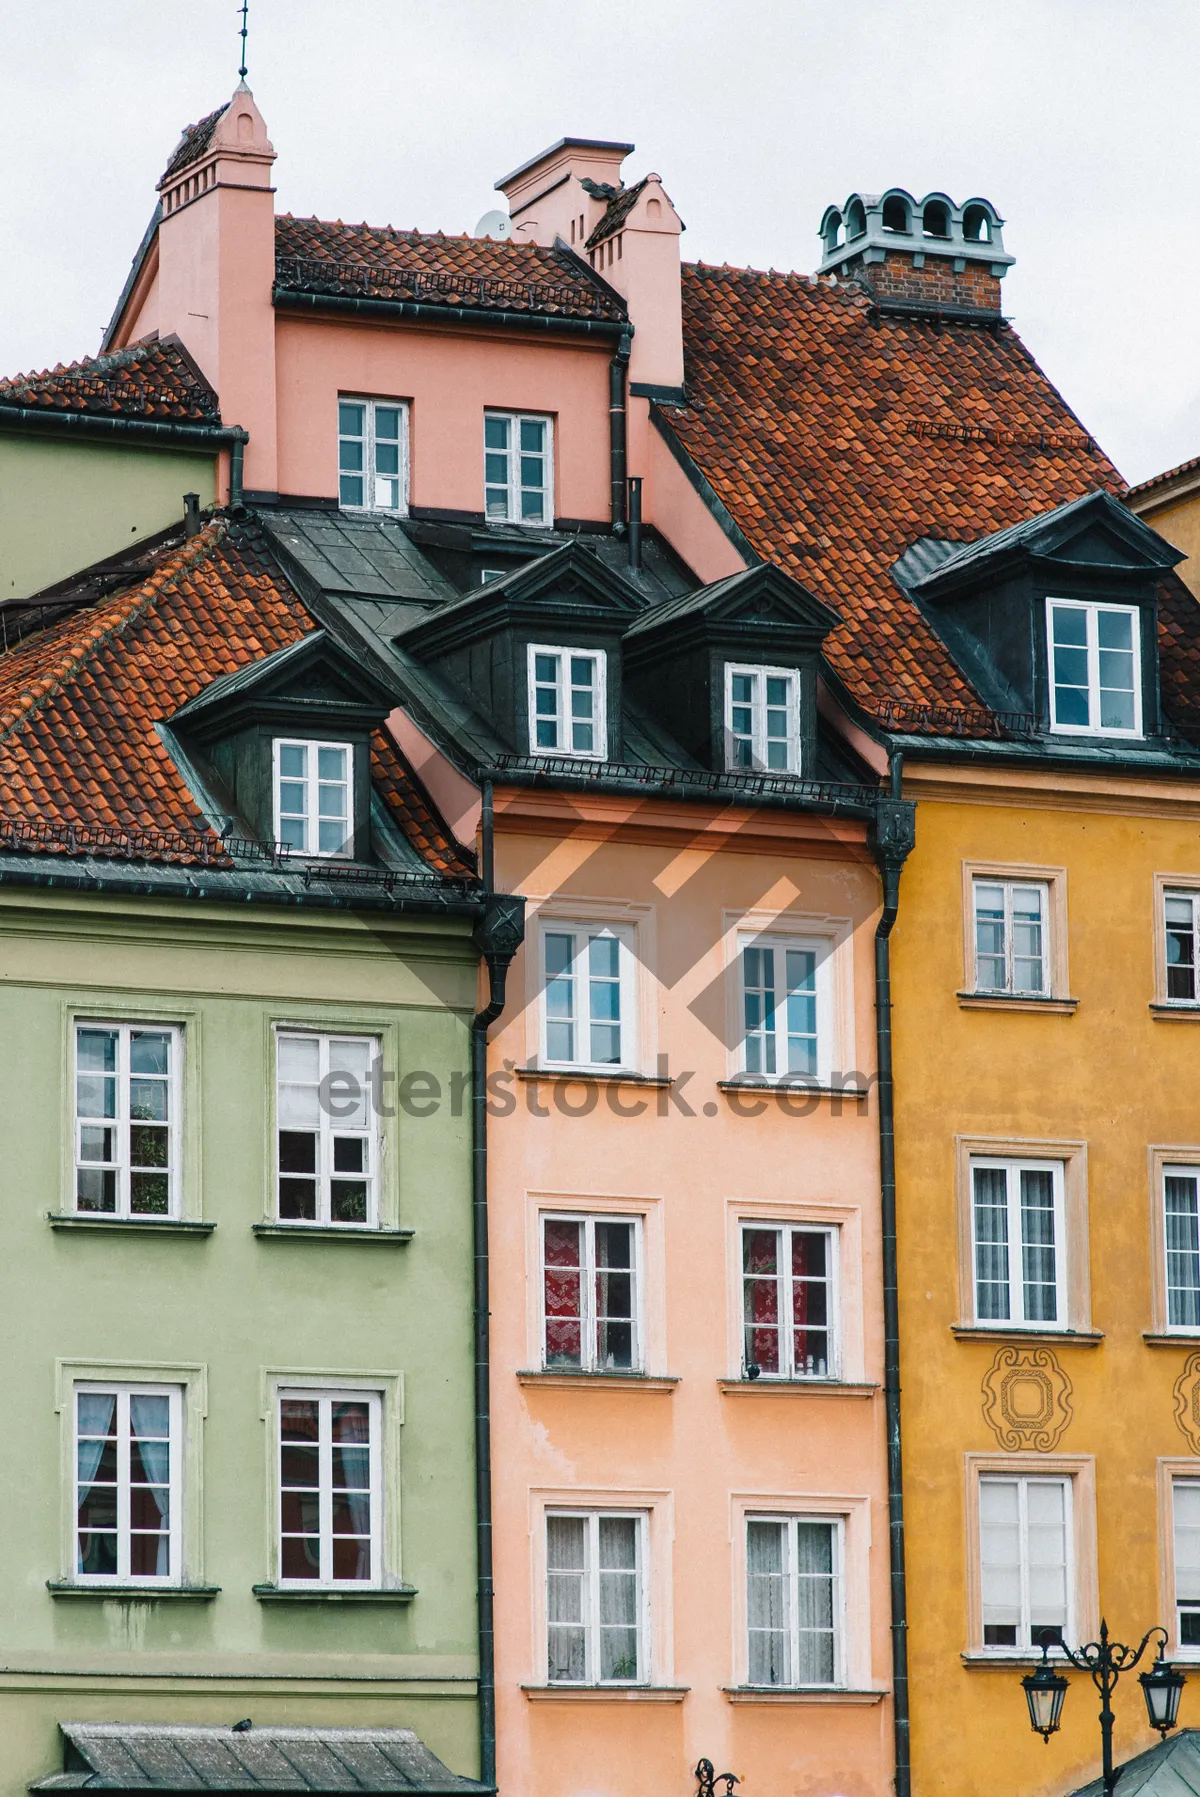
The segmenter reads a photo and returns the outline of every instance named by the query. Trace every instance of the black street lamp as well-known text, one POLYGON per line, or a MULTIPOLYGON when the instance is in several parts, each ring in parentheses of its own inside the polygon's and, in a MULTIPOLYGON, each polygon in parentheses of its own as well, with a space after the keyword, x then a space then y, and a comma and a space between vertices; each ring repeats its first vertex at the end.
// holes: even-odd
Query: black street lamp
POLYGON ((1168 1634, 1161 1626, 1149 1630, 1136 1649, 1109 1640, 1106 1621, 1102 1620, 1099 1640, 1072 1650, 1049 1631, 1041 1632, 1042 1661, 1035 1672, 1022 1678, 1032 1728, 1048 1743, 1050 1735, 1058 1730, 1069 1681, 1050 1666, 1049 1649, 1056 1646, 1070 1664, 1089 1673, 1102 1698, 1101 1716, 1104 1797, 1114 1797, 1118 1774, 1114 1771, 1112 1742, 1114 1715, 1109 1701, 1121 1674, 1137 1665, 1153 1637, 1160 1637, 1153 1667, 1139 1676, 1150 1724, 1163 1736, 1176 1725, 1184 1675, 1163 1658, 1168 1634))

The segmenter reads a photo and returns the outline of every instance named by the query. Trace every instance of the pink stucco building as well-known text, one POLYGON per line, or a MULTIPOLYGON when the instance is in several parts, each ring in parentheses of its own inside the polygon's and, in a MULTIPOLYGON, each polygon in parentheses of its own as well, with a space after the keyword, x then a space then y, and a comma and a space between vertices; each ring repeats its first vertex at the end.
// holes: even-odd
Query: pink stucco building
POLYGON ((834 612, 751 551, 670 426, 687 394, 679 220, 658 174, 622 184, 627 145, 566 140, 501 181, 512 224, 499 239, 428 236, 275 216, 267 129, 246 88, 183 138, 161 183, 161 215, 139 254, 104 347, 175 335, 218 392, 224 421, 249 433, 241 466, 226 454, 222 498, 248 506, 337 634, 394 683, 393 732, 458 838, 494 858, 495 884, 528 900, 527 932, 488 1051, 496 1769, 501 1789, 528 1797, 687 1797, 702 1759, 741 1778, 745 1797, 880 1797, 890 1789, 893 1747, 874 936, 882 900, 874 850, 881 751, 848 722, 820 667, 834 612))

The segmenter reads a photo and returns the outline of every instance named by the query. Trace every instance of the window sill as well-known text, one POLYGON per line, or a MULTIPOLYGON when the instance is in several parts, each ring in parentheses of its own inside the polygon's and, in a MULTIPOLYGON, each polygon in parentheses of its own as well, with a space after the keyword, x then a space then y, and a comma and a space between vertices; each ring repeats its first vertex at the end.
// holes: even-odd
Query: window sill
POLYGON ((773 1095, 789 1100, 811 1096, 843 1098, 858 1101, 866 1101, 871 1094, 868 1087, 845 1087, 819 1083, 798 1075, 778 1080, 760 1079, 753 1076, 740 1076, 733 1079, 717 1081, 717 1089, 727 1094, 742 1093, 773 1095))
POLYGON ((1022 1011, 1058 1015, 1072 1015, 1078 1007, 1079 999, 1029 994, 970 992, 959 991, 956 995, 960 1008, 971 1009, 1022 1011))
POLYGON ((252 1234, 263 1239, 313 1239, 324 1242, 346 1240, 361 1243, 373 1243, 401 1245, 409 1241, 415 1232, 411 1229, 379 1229, 356 1225, 328 1225, 281 1223, 260 1223, 252 1226, 252 1234))
POLYGON ((184 1601, 209 1602, 220 1593, 220 1587, 207 1585, 149 1586, 109 1583, 83 1583, 72 1581, 47 1581, 47 1589, 55 1599, 82 1599, 133 1602, 184 1601))
MULTIPOLYGON (((1033 1667, 1042 1664, 1042 1649, 976 1649, 964 1651, 960 1654, 961 1664, 970 1669, 993 1668, 1007 1671, 1015 1667, 1026 1666, 1033 1667)), ((1051 1664, 1057 1666, 1065 1666, 1066 1662, 1061 1655, 1057 1657, 1051 1648, 1051 1664)))
POLYGON ((1156 1020, 1167 1020, 1190 1021, 1200 1020, 1200 1001, 1152 1001, 1149 1006, 1151 1016, 1156 1020))
POLYGON ((215 1222, 174 1218, 130 1217, 80 1213, 47 1213, 47 1220, 52 1228, 57 1230, 72 1229, 102 1233, 106 1231, 193 1236, 208 1236, 216 1229, 215 1222))
POLYGON ((1149 1347, 1179 1348, 1184 1347, 1194 1350, 1200 1348, 1200 1328, 1189 1331, 1163 1332, 1143 1332, 1142 1339, 1149 1347))
POLYGON ((718 1381, 721 1392, 730 1395, 793 1395, 801 1393, 814 1396, 856 1398, 869 1398, 881 1388, 877 1383, 851 1382, 813 1377, 804 1379, 781 1379, 764 1376, 753 1381, 747 1378, 723 1379, 718 1381))
POLYGON ((951 1333, 959 1340, 1021 1345, 1028 1342, 1051 1345, 1061 1345, 1095 1348, 1105 1339, 1104 1332, 1003 1327, 951 1325, 951 1333))
POLYGON ((670 1704, 682 1703, 691 1688, 644 1685, 583 1685, 549 1684, 542 1685, 524 1684, 521 1688, 529 1701, 640 1702, 670 1704))
POLYGON ((578 1067, 551 1067, 547 1068, 525 1067, 514 1069, 517 1079, 529 1082, 549 1081, 587 1083, 627 1084, 653 1088, 669 1088, 675 1083, 674 1078, 647 1075, 632 1070, 610 1069, 582 1066, 578 1067))
POLYGON ((680 1382, 679 1376, 652 1375, 641 1373, 597 1372, 574 1372, 563 1369, 532 1369, 517 1371, 516 1378, 522 1386, 538 1386, 564 1389, 571 1388, 626 1389, 644 1392, 672 1392, 680 1382))
POLYGON ((380 1588, 367 1588, 362 1590, 300 1587, 293 1588, 270 1584, 260 1584, 252 1587, 252 1593, 261 1602, 274 1603, 363 1604, 408 1605, 418 1593, 418 1588, 408 1585, 380 1588))
POLYGON ((723 1687, 725 1696, 732 1704, 803 1705, 841 1704, 852 1705, 874 1705, 880 1703, 889 1693, 884 1689, 858 1689, 821 1687, 775 1688, 747 1686, 723 1687))

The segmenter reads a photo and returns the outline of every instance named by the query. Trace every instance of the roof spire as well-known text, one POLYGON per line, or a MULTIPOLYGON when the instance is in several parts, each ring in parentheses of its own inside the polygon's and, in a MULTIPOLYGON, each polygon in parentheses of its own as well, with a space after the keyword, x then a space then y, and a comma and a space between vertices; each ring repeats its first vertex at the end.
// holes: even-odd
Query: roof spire
POLYGON ((242 41, 241 58, 241 65, 239 71, 240 78, 244 83, 247 73, 248 4, 249 0, 243 0, 240 8, 242 21, 240 35, 242 41))

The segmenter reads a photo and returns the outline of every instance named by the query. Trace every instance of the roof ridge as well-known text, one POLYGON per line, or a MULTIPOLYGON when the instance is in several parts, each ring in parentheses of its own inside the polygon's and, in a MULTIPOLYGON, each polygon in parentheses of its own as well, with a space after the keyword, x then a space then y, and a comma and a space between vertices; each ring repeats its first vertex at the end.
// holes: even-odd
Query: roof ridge
POLYGON ((58 362, 51 368, 22 371, 9 376, 0 376, 0 388, 27 385, 34 382, 86 370, 99 370, 127 368, 146 356, 150 350, 160 346, 158 342, 152 343, 138 341, 117 350, 82 357, 68 363, 58 362))
POLYGON ((127 593, 108 611, 104 620, 63 656, 51 677, 39 682, 31 681, 5 716, 0 716, 0 743, 4 742, 29 723, 52 697, 56 697, 97 651, 125 631, 129 625, 146 613, 163 593, 176 587, 180 575, 191 568, 228 535, 228 525, 218 518, 203 529, 142 582, 127 593))

